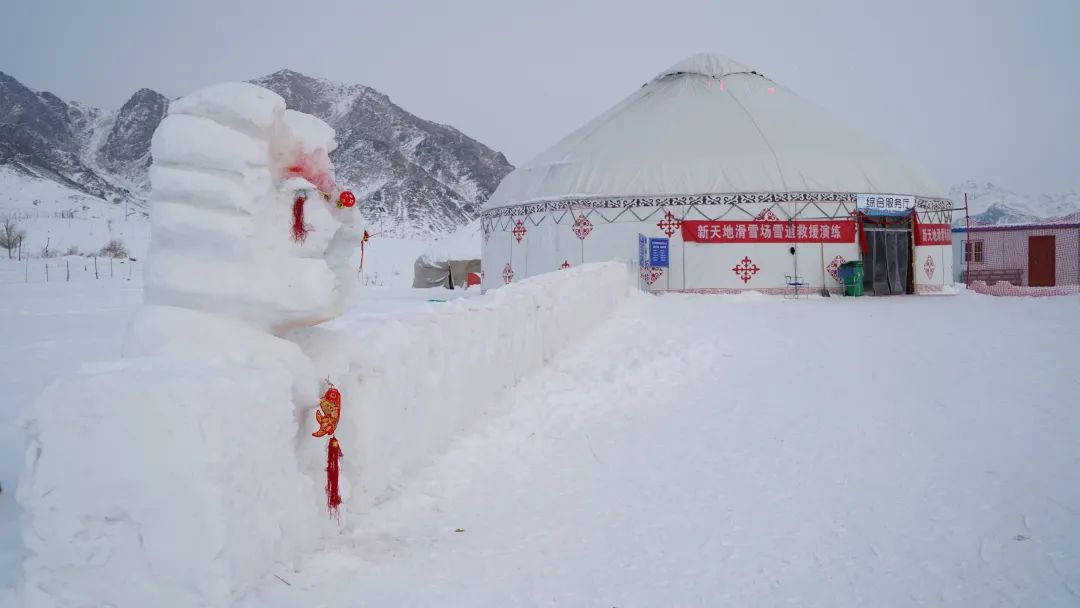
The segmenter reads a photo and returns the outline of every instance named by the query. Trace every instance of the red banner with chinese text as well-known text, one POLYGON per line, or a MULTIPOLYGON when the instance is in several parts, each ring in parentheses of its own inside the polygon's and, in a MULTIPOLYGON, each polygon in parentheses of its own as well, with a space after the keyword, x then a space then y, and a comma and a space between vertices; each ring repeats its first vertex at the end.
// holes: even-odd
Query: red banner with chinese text
POLYGON ((709 243, 788 243, 792 242, 807 243, 855 243, 856 226, 854 220, 800 220, 791 222, 750 220, 744 221, 723 221, 683 220, 681 227, 683 239, 688 242, 709 243))
POLYGON ((947 224, 928 224, 920 223, 915 231, 914 240, 916 246, 951 245, 951 226, 947 224))

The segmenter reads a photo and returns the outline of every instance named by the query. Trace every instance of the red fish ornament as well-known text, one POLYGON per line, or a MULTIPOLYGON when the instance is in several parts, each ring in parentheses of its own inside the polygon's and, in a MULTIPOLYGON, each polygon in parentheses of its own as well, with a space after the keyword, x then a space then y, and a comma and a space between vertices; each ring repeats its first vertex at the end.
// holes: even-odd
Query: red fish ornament
POLYGON ((341 413, 341 393, 331 384, 322 397, 319 404, 319 409, 315 411, 315 417, 319 427, 311 436, 316 437, 330 436, 327 451, 327 479, 326 483, 327 505, 331 515, 338 516, 338 508, 342 503, 339 488, 340 461, 342 457, 342 452, 335 434, 341 413))

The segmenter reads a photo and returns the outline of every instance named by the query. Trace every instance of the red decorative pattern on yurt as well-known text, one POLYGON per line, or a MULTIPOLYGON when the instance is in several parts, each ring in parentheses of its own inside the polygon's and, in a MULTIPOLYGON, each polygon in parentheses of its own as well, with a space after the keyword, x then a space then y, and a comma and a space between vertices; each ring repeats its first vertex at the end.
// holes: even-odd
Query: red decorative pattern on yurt
POLYGON ((678 231, 680 230, 682 224, 682 220, 678 218, 670 211, 665 211, 663 218, 656 224, 664 234, 669 238, 678 231))
POLYGON ((520 219, 516 221, 514 228, 511 231, 516 240, 520 243, 523 239, 527 232, 525 225, 523 220, 520 219))
POLYGON ((825 269, 831 277, 837 281, 841 281, 838 272, 840 266, 846 262, 845 258, 840 255, 836 255, 825 269))
POLYGON ((745 283, 749 282, 761 269, 755 264, 752 261, 748 256, 746 256, 731 270, 745 283))
POLYGON ((589 219, 583 213, 576 218, 572 227, 572 230, 578 238, 584 240, 591 232, 593 228, 593 225, 589 219))
POLYGON ((663 269, 658 267, 643 267, 640 272, 640 276, 645 283, 650 286, 663 275, 663 269))

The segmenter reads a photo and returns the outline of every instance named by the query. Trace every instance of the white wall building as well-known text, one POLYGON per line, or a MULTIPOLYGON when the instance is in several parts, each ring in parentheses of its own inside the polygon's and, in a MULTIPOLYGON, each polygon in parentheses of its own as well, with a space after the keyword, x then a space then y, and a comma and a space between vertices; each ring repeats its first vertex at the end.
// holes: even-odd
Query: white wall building
MULTIPOLYGON (((795 276, 810 289, 840 289, 834 271, 841 262, 865 257, 868 289, 879 294, 935 291, 952 282, 948 227, 952 204, 941 187, 918 166, 862 132, 846 126, 821 109, 755 71, 720 55, 698 54, 670 67, 625 99, 507 176, 489 200, 482 215, 484 290, 521 278, 593 261, 639 258, 639 236, 667 240, 667 267, 653 265, 642 273, 653 291, 788 291, 795 276), (917 211, 917 222, 906 219, 887 228, 855 221, 857 206, 876 204, 897 212, 917 211), (944 241, 924 240, 919 234, 942 234, 944 241)), ((662 257, 663 240, 648 243, 662 257)))

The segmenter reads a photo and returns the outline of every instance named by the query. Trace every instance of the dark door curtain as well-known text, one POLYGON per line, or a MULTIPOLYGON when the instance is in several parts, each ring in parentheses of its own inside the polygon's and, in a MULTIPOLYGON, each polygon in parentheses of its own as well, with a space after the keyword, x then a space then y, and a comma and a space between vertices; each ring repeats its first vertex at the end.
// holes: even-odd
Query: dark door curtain
POLYGON ((898 295, 907 293, 908 277, 911 264, 909 243, 910 233, 905 230, 866 230, 864 235, 867 240, 867 248, 864 259, 864 290, 875 295, 898 295))

